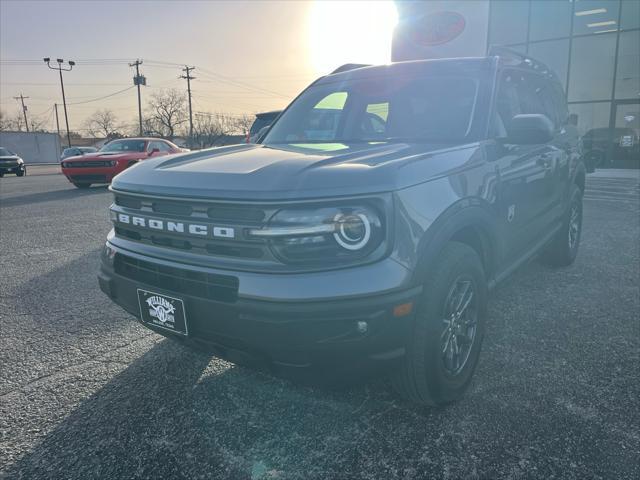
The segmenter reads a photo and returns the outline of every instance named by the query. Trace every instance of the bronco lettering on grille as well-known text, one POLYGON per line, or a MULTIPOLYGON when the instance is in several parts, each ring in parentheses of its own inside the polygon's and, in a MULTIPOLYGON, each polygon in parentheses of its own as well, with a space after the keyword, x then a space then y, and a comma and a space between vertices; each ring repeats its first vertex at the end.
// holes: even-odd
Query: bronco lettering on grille
POLYGON ((112 219, 118 223, 168 232, 183 233, 200 236, 210 236, 231 239, 235 238, 235 229, 231 227, 220 227, 204 224, 198 224, 181 222, 167 221, 159 219, 136 216, 122 213, 112 212, 112 219))

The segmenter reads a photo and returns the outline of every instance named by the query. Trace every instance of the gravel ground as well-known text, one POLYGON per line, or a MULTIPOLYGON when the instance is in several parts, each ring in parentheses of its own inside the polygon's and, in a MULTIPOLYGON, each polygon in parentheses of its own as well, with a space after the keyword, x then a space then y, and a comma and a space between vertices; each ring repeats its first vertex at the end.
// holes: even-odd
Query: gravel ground
POLYGON ((637 172, 612 179, 602 175, 588 179, 583 243, 575 266, 554 270, 533 261, 495 291, 490 304, 490 318, 480 364, 469 392, 460 403, 443 409, 417 408, 398 399, 384 379, 335 390, 299 386, 187 350, 137 325, 98 290, 96 278, 100 248, 110 227, 107 212, 111 197, 104 186, 80 192, 59 175, 38 175, 35 167, 26 178, 6 177, 0 180, 0 457, 0 478, 109 478, 321 479, 504 478, 639 478, 640 438, 639 326, 640 206, 637 172))

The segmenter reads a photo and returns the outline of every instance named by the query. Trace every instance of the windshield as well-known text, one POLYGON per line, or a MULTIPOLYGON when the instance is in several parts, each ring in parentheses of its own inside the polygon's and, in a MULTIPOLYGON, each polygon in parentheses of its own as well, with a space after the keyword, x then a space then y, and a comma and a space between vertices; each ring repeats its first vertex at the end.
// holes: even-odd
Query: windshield
POLYGON ((100 149, 100 152, 145 152, 145 140, 135 140, 131 139, 129 140, 120 140, 111 142, 100 149))
POLYGON ((312 86, 299 97, 280 117, 264 140, 263 144, 306 143, 388 141, 398 140, 451 142, 466 140, 470 131, 472 118, 478 95, 479 81, 473 78, 458 76, 403 77, 389 76, 380 78, 350 80, 312 86))
POLYGON ((13 156, 13 153, 6 149, 7 148, 0 147, 0 156, 13 156))

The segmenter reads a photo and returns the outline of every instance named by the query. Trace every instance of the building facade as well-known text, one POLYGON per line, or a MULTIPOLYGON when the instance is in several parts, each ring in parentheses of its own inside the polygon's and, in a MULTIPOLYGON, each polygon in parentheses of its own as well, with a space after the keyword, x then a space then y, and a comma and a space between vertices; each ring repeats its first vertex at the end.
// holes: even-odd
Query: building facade
MULTIPOLYGON (((484 55, 492 46, 505 46, 542 61, 555 71, 563 83, 571 112, 577 115, 578 129, 584 139, 595 138, 615 144, 624 141, 638 142, 640 127, 640 0, 492 0, 468 1, 447 0, 431 2, 398 2, 399 22, 394 39, 392 58, 396 61, 431 57, 484 55)), ((609 161, 625 162, 630 166, 640 164, 629 158, 620 159, 620 149, 609 148, 609 161)))

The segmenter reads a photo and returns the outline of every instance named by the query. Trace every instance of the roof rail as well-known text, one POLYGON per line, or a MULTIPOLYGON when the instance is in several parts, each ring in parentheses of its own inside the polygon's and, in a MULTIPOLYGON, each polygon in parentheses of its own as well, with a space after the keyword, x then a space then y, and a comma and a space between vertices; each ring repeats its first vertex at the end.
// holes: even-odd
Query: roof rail
POLYGON ((498 56, 509 65, 529 68, 533 70, 546 75, 550 75, 557 79, 557 76, 554 71, 542 62, 522 53, 507 47, 492 45, 489 49, 488 56, 498 56))
POLYGON ((349 63, 341 66, 337 68, 329 74, 335 74, 359 68, 371 66, 370 64, 361 64, 349 63))

